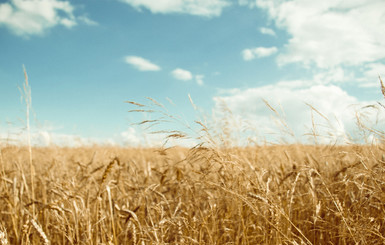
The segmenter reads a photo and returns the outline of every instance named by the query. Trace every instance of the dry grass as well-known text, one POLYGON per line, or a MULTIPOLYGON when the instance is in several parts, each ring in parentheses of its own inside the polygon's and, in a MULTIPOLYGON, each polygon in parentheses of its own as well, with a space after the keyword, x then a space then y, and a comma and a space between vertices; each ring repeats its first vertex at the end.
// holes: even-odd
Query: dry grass
POLYGON ((94 147, 73 149, 69 148, 35 148, 33 160, 36 168, 35 195, 36 219, 32 219, 32 204, 28 195, 31 183, 28 177, 28 149, 16 147, 2 147, 1 152, 4 169, 1 175, 1 221, 10 244, 222 244, 383 244, 385 240, 385 214, 384 210, 385 196, 385 164, 382 145, 372 146, 323 146, 283 145, 242 148, 218 149, 198 147, 193 149, 177 148, 160 151, 156 149, 135 149, 94 147))

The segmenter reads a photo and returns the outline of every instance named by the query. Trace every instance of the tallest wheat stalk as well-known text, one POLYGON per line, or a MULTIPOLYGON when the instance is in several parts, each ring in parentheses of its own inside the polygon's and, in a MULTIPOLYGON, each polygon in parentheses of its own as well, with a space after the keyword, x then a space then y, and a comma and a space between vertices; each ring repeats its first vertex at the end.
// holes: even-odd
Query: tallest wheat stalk
POLYGON ((31 187, 31 200, 33 212, 33 217, 35 217, 35 213, 34 200, 35 200, 34 195, 34 175, 35 175, 33 163, 32 158, 31 136, 30 129, 30 109, 32 104, 31 89, 28 82, 28 76, 24 64, 23 66, 23 70, 25 79, 25 83, 23 85, 23 89, 22 94, 24 99, 26 103, 26 118, 27 136, 29 156, 30 173, 31 187))

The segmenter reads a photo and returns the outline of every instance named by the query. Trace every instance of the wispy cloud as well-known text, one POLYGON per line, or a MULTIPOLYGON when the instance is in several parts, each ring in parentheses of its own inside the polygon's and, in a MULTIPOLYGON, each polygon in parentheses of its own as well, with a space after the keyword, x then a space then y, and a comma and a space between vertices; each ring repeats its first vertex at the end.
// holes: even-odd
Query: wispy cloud
POLYGON ((92 26, 97 26, 98 24, 97 22, 84 15, 82 16, 77 17, 77 21, 78 19, 81 23, 82 22, 87 25, 92 26))
POLYGON ((170 13, 177 13, 194 15, 208 17, 213 17, 220 16, 224 8, 230 5, 230 1, 226 0, 163 0, 158 0, 154 1, 150 0, 120 0, 126 3, 140 10, 140 9, 145 8, 149 10, 153 13, 169 14, 170 13))
POLYGON ((378 77, 380 76, 384 82, 385 76, 385 63, 378 62, 374 62, 372 63, 368 63, 361 67, 361 69, 363 72, 361 77, 357 79, 360 87, 371 87, 378 88, 379 84, 379 80, 378 77))
POLYGON ((80 21, 86 24, 94 24, 97 23, 83 16, 77 17, 74 14, 74 8, 69 1, 49 0, 51 1, 31 0, 26 1, 24 0, 12 0, 8 2, 0 4, 0 26, 5 26, 15 34, 20 36, 41 35, 47 30, 59 25, 64 26, 67 28, 71 28, 77 25, 79 20, 80 21))
POLYGON ((192 73, 190 71, 179 68, 176 69, 171 72, 171 73, 174 78, 178 80, 187 81, 192 79, 193 77, 192 73))
POLYGON ((266 48, 264 47, 256 47, 258 48, 247 49, 243 50, 242 53, 243 59, 247 61, 254 60, 252 59, 266 57, 273 55, 279 50, 275 47, 266 48))
POLYGON ((203 86, 204 84, 204 80, 203 82, 204 76, 205 75, 197 75, 196 74, 195 79, 198 85, 203 86))
POLYGON ((269 28, 263 27, 258 30, 263 34, 267 35, 276 36, 276 34, 274 30, 269 28))
POLYGON ((127 63, 131 65, 135 68, 141 71, 158 71, 162 69, 157 65, 153 63, 148 60, 138 56, 126 56, 124 59, 126 63, 127 63))

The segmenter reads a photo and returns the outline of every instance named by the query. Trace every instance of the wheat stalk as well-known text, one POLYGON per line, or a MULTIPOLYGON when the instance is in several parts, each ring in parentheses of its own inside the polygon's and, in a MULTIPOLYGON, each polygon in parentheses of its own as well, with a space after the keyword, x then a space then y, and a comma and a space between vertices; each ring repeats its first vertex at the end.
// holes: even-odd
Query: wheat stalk
POLYGON ((379 77, 381 89, 381 91, 384 97, 385 97, 385 87, 382 80, 380 76, 379 77))
POLYGON ((31 223, 32 225, 38 233, 39 235, 39 236, 43 242, 44 245, 50 245, 50 242, 42 228, 34 219, 31 219, 31 223))
POLYGON ((8 241, 6 228, 2 225, 0 223, 0 241, 1 245, 8 245, 9 243, 8 241))
POLYGON ((118 243, 117 244, 117 239, 115 225, 114 214, 113 210, 113 206, 112 202, 111 193, 109 185, 106 185, 106 189, 108 197, 110 210, 111 222, 111 224, 113 232, 113 236, 114 244, 117 245, 118 243))
POLYGON ((28 81, 28 75, 26 71, 24 64, 23 66, 23 70, 24 74, 25 82, 23 85, 23 90, 20 89, 22 96, 23 97, 26 104, 26 122, 27 134, 27 138, 29 157, 30 172, 31 188, 31 194, 32 210, 32 214, 34 218, 35 216, 35 206, 34 202, 35 198, 34 187, 34 177, 35 173, 33 163, 31 140, 30 123, 30 111, 32 103, 31 90, 31 88, 28 81))

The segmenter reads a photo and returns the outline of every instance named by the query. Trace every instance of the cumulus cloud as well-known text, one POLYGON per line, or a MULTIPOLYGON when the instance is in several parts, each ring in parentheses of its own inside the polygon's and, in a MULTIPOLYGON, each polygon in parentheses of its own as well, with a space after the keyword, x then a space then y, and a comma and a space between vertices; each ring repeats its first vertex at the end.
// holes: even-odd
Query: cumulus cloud
POLYGON ((189 81, 193 79, 195 79, 195 81, 199 86, 203 86, 204 84, 204 80, 203 80, 205 76, 201 74, 194 75, 193 73, 187 70, 179 68, 175 68, 171 73, 171 74, 175 79, 183 81, 189 81))
POLYGON ((255 2, 258 7, 266 10, 269 15, 278 27, 286 30, 291 37, 285 47, 285 51, 278 56, 278 61, 281 65, 298 62, 306 66, 314 64, 320 68, 328 68, 343 65, 356 66, 365 63, 370 63, 385 58, 385 32, 381 31, 385 29, 385 1, 375 0, 335 1, 336 0, 313 1, 294 0, 290 1, 272 0, 256 0, 255 2))
MULTIPOLYGON (((282 82, 276 85, 268 85, 260 87, 243 90, 233 90, 226 95, 222 95, 214 97, 216 111, 220 111, 223 103, 230 109, 235 117, 241 118, 257 129, 260 138, 258 140, 276 141, 280 142, 283 139, 290 142, 297 141, 302 142, 312 138, 308 135, 312 132, 313 126, 312 118, 316 126, 316 132, 320 135, 318 138, 319 142, 326 143, 334 142, 343 143, 348 142, 355 132, 356 126, 356 112, 367 105, 376 104, 372 101, 359 101, 357 98, 350 95, 339 87, 332 85, 311 85, 311 83, 304 81, 297 81, 295 82, 282 82), (269 102, 275 112, 264 103, 263 99, 269 102), (282 138, 282 132, 287 132, 286 136, 282 138), (313 106, 317 111, 313 110, 309 105, 313 106), (294 136, 289 135, 293 132, 294 136)), ((373 115, 371 121, 376 121, 373 115)))
POLYGON ((220 16, 224 8, 230 5, 230 1, 226 0, 163 0, 159 0, 155 1, 151 0, 120 0, 126 3, 140 10, 140 9, 145 8, 149 10, 153 13, 158 13, 165 14, 174 13, 187 14, 208 17, 213 17, 220 16))
POLYGON ((274 30, 269 28, 267 28, 263 27, 259 29, 261 33, 267 35, 276 36, 276 34, 274 30))
POLYGON ((172 75, 175 79, 185 81, 191 80, 193 77, 192 73, 190 71, 179 68, 177 68, 171 72, 172 75))
POLYGON ((126 63, 130 64, 132 66, 140 71, 158 71, 162 69, 157 65, 153 63, 148 60, 141 57, 135 56, 126 56, 124 59, 126 63))
MULTIPOLYGON (((382 75, 385 71, 384 61, 385 57, 385 32, 378 31, 385 29, 385 2, 380 0, 365 0, 343 1, 326 0, 322 1, 284 0, 242 0, 238 3, 254 8, 256 7, 265 10, 275 27, 286 31, 289 37, 276 57, 276 61, 279 66, 295 63, 308 70, 306 74, 312 73, 312 79, 305 79, 299 75, 297 81, 314 85, 338 85, 342 83, 348 83, 359 87, 370 88, 378 87, 378 75, 382 75)), ((245 49, 242 53, 244 60, 252 60, 258 56, 250 49, 245 49)), ((269 31, 261 29, 259 31, 267 33, 269 31)))
POLYGON ((247 61, 254 60, 252 59, 266 57, 273 55, 279 50, 275 47, 266 48, 264 47, 256 47, 258 48, 247 49, 243 50, 242 53, 243 59, 247 61))
POLYGON ((31 0, 26 1, 24 0, 12 0, 8 2, 0 4, 0 26, 5 26, 15 34, 20 36, 41 35, 47 30, 59 25, 64 26, 67 28, 71 28, 76 25, 80 21, 86 24, 95 24, 97 23, 84 16, 75 17, 74 12, 74 8, 69 1, 49 0, 51 1, 31 0))

